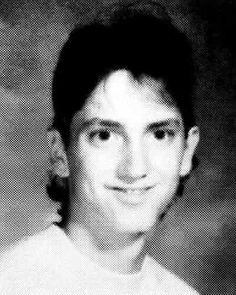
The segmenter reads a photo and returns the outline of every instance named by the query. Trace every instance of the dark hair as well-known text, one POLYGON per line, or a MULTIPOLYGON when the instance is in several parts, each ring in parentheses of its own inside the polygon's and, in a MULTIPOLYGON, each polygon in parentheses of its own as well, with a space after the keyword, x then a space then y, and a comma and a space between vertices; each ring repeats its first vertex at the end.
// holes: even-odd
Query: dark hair
POLYGON ((54 118, 53 127, 59 130, 62 136, 65 146, 68 147, 70 136, 70 124, 75 113, 82 108, 86 100, 100 81, 114 71, 124 69, 128 71, 138 80, 145 76, 164 81, 165 86, 181 113, 184 121, 186 131, 195 124, 192 102, 194 79, 194 69, 191 46, 187 37, 172 24, 163 7, 158 4, 147 2, 144 6, 137 5, 116 6, 112 12, 100 14, 94 21, 89 24, 75 28, 69 36, 60 53, 58 62, 54 73, 52 89, 52 96, 54 111, 54 118))

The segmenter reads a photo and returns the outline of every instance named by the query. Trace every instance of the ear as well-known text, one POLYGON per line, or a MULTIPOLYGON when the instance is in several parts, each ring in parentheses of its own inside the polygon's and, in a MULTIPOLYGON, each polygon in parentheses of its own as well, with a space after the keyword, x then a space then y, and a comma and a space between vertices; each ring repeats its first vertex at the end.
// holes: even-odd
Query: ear
POLYGON ((56 130, 54 129, 47 132, 47 136, 49 151, 49 159, 51 166, 52 171, 54 175, 57 175, 61 177, 68 177, 69 175, 69 169, 67 156, 65 151, 63 142, 60 133, 56 130))
POLYGON ((199 141, 200 136, 199 133, 199 129, 196 125, 189 130, 188 135, 186 142, 184 153, 182 160, 180 174, 180 176, 184 177, 185 176, 189 174, 192 168, 192 163, 193 157, 199 141))

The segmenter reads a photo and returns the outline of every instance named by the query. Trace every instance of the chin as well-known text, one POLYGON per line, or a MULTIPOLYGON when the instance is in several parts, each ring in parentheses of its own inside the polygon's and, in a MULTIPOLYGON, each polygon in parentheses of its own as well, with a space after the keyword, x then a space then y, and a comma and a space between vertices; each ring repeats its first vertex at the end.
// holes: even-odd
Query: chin
POLYGON ((120 220, 117 225, 117 228, 119 232, 135 234, 133 233, 146 233, 150 231, 153 227, 155 225, 156 219, 148 220, 142 219, 142 217, 137 220, 134 220, 132 223, 132 219, 130 219, 125 222, 126 220, 120 220))

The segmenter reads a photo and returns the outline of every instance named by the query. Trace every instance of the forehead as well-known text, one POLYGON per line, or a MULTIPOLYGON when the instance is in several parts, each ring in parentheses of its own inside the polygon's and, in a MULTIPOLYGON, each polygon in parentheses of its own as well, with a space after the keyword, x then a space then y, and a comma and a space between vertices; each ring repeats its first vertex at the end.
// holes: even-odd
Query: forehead
POLYGON ((140 123, 144 123, 147 121, 158 121, 174 118, 181 118, 180 113, 176 107, 171 97, 165 89, 164 84, 161 80, 157 81, 151 78, 145 77, 136 81, 130 73, 124 70, 120 70, 115 72, 114 72, 100 82, 87 100, 83 108, 79 113, 79 115, 86 119, 90 119, 95 117, 107 120, 116 120, 122 122, 127 122, 136 124, 140 123))

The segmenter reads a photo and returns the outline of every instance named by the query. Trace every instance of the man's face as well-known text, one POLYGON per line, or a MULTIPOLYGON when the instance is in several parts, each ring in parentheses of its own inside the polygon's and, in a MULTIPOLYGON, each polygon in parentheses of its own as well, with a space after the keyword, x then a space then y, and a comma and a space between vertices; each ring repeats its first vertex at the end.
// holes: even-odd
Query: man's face
POLYGON ((71 141, 68 151, 68 155, 72 201, 77 203, 78 216, 83 216, 83 220, 96 226, 100 224, 111 227, 118 232, 145 232, 153 226, 157 217, 161 214, 176 192, 180 177, 189 172, 192 155, 186 156, 189 151, 187 143, 184 137, 184 128, 181 115, 176 107, 170 103, 170 97, 164 88, 163 84, 150 79, 144 79, 140 82, 136 81, 124 69, 113 73, 98 85, 88 99, 83 109, 74 115, 71 127, 71 141))

